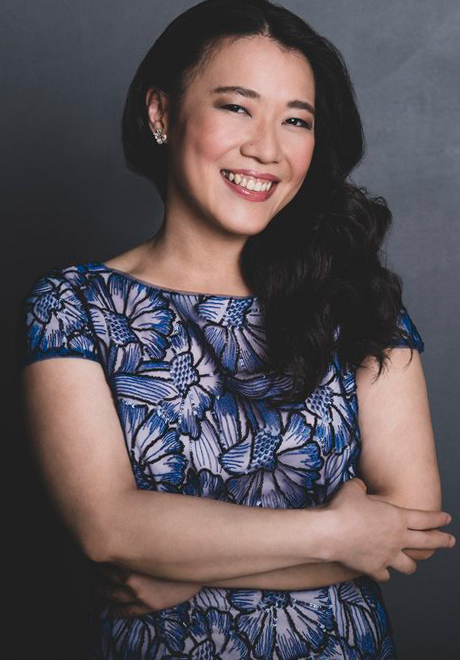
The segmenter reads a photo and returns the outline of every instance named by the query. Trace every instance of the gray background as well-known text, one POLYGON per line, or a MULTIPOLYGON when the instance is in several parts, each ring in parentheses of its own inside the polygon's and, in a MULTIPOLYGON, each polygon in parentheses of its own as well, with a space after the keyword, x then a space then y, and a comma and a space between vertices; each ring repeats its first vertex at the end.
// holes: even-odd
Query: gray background
MULTIPOLYGON (((11 594, 5 602, 12 615, 9 628, 13 634, 17 658, 27 658, 32 648, 41 658, 80 658, 87 587, 78 553, 38 491, 35 474, 28 461, 17 398, 18 385, 13 363, 14 329, 19 302, 34 278, 52 268, 86 260, 102 261, 145 240, 156 228, 163 209, 152 186, 123 169, 119 124, 126 90, 144 53, 170 20, 194 2, 173 0, 28 1, 4 1, 0 34, 1 71, 2 253, 1 265, 4 347, 3 440, 8 456, 4 464, 15 563, 7 566, 6 574, 13 578, 11 594)), ((387 249, 389 265, 403 277, 405 302, 426 344, 423 360, 428 383, 443 487, 443 507, 455 516, 450 529, 458 536, 459 409, 458 352, 459 295, 460 121, 460 5, 454 0, 384 0, 285 0, 284 5, 300 15, 341 50, 352 75, 367 137, 367 156, 352 179, 386 198, 394 215, 394 225, 387 249)), ((457 588, 459 552, 440 551, 409 577, 396 573, 383 588, 394 627, 401 660, 452 660, 459 657, 457 588)))

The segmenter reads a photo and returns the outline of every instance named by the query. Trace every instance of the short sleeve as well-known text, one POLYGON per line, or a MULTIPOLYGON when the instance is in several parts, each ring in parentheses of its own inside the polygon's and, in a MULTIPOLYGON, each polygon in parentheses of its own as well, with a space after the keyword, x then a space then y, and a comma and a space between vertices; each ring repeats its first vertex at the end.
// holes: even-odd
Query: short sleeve
POLYGON ((32 362, 53 357, 76 357, 100 361, 95 341, 82 296, 62 274, 58 269, 37 279, 21 302, 17 323, 16 363, 18 370, 32 362))
POLYGON ((403 305, 398 317, 397 326, 397 332, 395 335, 394 340, 390 343, 390 347, 407 347, 416 349, 420 353, 424 352, 424 343, 415 325, 406 308, 403 305))

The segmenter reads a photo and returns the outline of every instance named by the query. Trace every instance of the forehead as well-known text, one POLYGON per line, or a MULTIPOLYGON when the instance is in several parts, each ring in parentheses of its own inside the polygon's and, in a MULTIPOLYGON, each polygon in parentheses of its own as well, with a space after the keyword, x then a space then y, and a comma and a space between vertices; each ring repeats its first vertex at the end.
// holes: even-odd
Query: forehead
POLYGON ((286 95, 293 98, 301 94, 310 101, 314 102, 314 75, 310 64, 303 54, 295 50, 285 50, 275 41, 267 37, 257 36, 239 38, 233 41, 225 40, 220 43, 212 55, 205 60, 190 87, 200 94, 209 94, 211 89, 218 86, 237 85, 250 88, 260 93, 262 97, 271 97, 283 99, 286 95))

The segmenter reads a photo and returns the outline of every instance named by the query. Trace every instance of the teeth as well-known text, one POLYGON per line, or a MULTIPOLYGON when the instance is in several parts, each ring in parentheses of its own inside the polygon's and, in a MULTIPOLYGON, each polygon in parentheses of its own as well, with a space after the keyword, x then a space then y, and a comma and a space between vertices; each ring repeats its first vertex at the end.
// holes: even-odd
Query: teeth
POLYGON ((263 192, 267 192, 272 186, 273 182, 269 181, 264 181, 251 178, 247 177, 242 177, 240 174, 227 171, 228 170, 222 170, 223 175, 231 181, 238 185, 244 187, 249 190, 259 191, 263 192))

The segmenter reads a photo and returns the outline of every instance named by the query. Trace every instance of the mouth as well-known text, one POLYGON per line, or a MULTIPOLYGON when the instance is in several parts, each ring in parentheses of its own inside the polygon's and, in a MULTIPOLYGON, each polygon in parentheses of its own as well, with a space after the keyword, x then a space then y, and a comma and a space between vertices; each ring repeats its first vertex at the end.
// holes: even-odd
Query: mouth
POLYGON ((219 171, 225 182, 234 192, 239 194, 249 201, 264 201, 272 195, 279 181, 272 180, 272 177, 268 178, 259 178, 224 169, 219 171))

